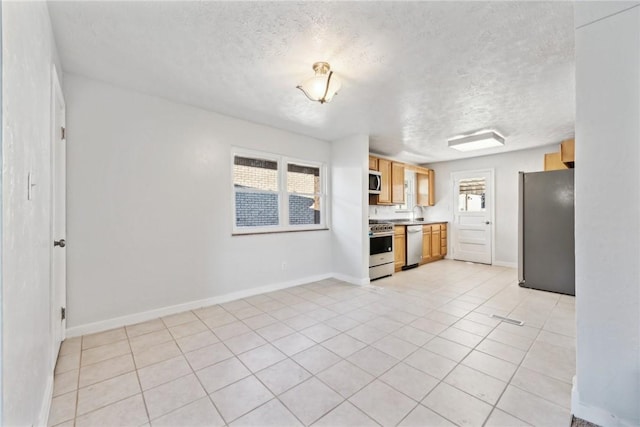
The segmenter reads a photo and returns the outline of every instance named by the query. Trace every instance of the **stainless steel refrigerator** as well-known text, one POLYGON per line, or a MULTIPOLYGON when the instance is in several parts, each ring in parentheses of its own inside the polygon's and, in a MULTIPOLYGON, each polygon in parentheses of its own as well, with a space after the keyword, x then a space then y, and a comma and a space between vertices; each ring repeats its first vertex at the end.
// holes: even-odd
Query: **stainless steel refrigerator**
POLYGON ((528 173, 519 172, 519 243, 518 270, 520 286, 571 295, 575 295, 574 206, 574 169, 528 173))

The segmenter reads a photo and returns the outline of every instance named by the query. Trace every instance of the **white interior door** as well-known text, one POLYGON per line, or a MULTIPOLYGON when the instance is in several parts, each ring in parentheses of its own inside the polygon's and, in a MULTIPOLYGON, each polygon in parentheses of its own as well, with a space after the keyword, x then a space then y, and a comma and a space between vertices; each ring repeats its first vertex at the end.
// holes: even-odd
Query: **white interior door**
POLYGON ((452 173, 453 189, 453 203, 454 215, 452 239, 453 259, 488 264, 492 264, 493 226, 493 170, 478 170, 452 173))
POLYGON ((51 311, 52 347, 53 365, 55 366, 61 342, 64 338, 66 323, 64 312, 66 308, 66 140, 65 129, 66 125, 65 104, 57 73, 54 67, 52 74, 52 152, 51 156, 52 176, 52 214, 51 223, 52 227, 51 260, 51 311))

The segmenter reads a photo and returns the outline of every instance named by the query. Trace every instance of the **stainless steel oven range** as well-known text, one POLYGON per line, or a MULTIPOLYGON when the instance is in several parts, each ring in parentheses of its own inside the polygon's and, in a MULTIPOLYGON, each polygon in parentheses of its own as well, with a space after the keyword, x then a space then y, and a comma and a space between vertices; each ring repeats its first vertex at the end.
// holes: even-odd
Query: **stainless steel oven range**
POLYGON ((394 272, 394 254, 393 250, 394 234, 394 224, 386 222, 379 222, 371 220, 369 226, 370 245, 369 274, 370 280, 373 280, 392 275, 394 272))

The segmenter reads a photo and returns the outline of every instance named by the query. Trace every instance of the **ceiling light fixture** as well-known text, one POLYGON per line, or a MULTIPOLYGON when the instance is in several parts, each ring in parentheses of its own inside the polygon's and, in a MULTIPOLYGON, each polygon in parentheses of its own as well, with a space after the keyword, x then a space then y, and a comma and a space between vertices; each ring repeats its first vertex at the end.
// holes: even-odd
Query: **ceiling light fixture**
POLYGON ((329 63, 325 62, 315 62, 312 67, 315 73, 315 76, 309 78, 296 87, 299 89, 312 101, 320 102, 321 104, 330 102, 340 89, 341 83, 339 79, 330 69, 329 63))
POLYGON ((504 146, 505 138, 493 130, 485 130, 472 134, 453 138, 448 140, 448 147, 464 152, 495 147, 504 146))

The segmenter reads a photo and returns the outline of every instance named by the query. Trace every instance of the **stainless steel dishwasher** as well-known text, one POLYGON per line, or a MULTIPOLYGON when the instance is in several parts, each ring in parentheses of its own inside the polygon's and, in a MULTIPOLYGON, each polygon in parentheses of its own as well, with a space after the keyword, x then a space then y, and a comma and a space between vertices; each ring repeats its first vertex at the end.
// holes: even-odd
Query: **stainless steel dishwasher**
POLYGON ((406 227, 406 245, 407 249, 406 260, 406 267, 412 267, 417 265, 420 261, 422 257, 423 242, 422 225, 411 225, 406 227))

